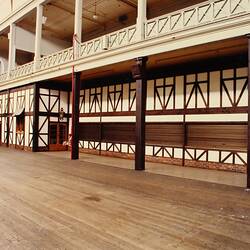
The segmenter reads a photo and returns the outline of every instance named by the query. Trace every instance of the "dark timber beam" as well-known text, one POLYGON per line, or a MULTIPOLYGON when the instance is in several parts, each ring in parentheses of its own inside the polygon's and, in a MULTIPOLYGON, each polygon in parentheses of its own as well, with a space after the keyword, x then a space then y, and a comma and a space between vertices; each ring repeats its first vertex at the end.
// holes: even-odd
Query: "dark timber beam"
POLYGON ((81 79, 80 80, 81 73, 79 72, 75 72, 73 73, 72 82, 72 121, 71 140, 71 160, 75 160, 79 159, 79 113, 79 102, 81 79))
POLYGON ((37 83, 35 83, 33 88, 34 90, 34 97, 33 104, 34 108, 33 109, 33 141, 32 152, 38 152, 38 145, 39 123, 39 87, 37 83))
POLYGON ((249 190, 250 186, 250 35, 249 33, 247 37, 248 41, 248 143, 247 160, 247 187, 249 190))
MULTIPOLYGON (((72 11, 66 7, 64 7, 60 5, 59 5, 56 3, 49 3, 48 5, 52 6, 63 11, 68 13, 73 16, 75 15, 74 11, 72 11)), ((105 25, 98 21, 92 18, 85 16, 87 15, 82 15, 82 18, 87 20, 93 23, 95 23, 101 26, 105 26, 105 25)))
POLYGON ((134 1, 128 0, 118 0, 128 6, 133 7, 131 8, 137 9, 137 5, 134 1))
POLYGON ((145 170, 145 122, 146 104, 147 82, 146 73, 146 69, 147 57, 136 58, 136 64, 132 67, 132 71, 133 77, 136 81, 136 131, 135 164, 135 170, 145 170))
POLYGON ((6 125, 6 146, 9 147, 10 141, 10 137, 9 139, 10 135, 10 90, 8 90, 7 109, 7 116, 6 120, 7 118, 6 125))

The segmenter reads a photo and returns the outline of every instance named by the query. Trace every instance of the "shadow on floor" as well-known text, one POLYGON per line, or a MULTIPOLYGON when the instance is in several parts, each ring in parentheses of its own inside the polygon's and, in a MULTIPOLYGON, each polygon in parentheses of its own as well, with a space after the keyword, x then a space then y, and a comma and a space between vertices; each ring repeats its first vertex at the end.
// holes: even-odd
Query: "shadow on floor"
MULTIPOLYGON (((213 183, 235 186, 240 187, 246 187, 246 174, 232 172, 213 170, 185 167, 178 166, 166 164, 146 162, 146 172, 157 174, 170 176, 183 178, 202 181, 213 183)), ((134 170, 134 160, 124 159, 119 158, 86 154, 80 153, 80 162, 87 162, 105 165, 115 167, 134 170)), ((44 152, 40 154, 44 154, 49 155, 55 157, 70 158, 70 152, 44 152)))

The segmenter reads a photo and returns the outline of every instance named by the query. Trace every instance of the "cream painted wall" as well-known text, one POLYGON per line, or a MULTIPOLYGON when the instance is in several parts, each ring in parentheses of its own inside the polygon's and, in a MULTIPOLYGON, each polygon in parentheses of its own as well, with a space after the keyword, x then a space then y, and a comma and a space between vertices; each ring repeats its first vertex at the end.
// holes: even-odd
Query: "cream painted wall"
POLYGON ((10 0, 6 1, 8 0, 0 0, 0 4, 1 8, 0 13, 0 23, 1 21, 1 20, 5 19, 11 12, 10 0))
MULTIPOLYGON (((35 49, 35 34, 24 29, 19 27, 17 27, 16 32, 16 48, 25 51, 29 52, 34 53, 35 49)), ((44 55, 48 55, 53 53, 67 48, 71 46, 71 43, 65 42, 65 41, 53 38, 48 39, 43 38, 41 44, 41 54, 44 55)))
POLYGON ((9 16, 11 12, 19 8, 26 3, 30 1, 28 0, 14 0, 12 1, 13 3, 13 9, 11 9, 11 4, 11 0, 0 0, 0 7, 1 5, 0 14, 0 22, 4 19, 9 16))
POLYGON ((13 8, 16 9, 20 7, 24 4, 30 1, 28 0, 13 0, 13 8))
POLYGON ((0 56, 0 74, 1 74, 7 71, 8 61, 6 58, 0 56))

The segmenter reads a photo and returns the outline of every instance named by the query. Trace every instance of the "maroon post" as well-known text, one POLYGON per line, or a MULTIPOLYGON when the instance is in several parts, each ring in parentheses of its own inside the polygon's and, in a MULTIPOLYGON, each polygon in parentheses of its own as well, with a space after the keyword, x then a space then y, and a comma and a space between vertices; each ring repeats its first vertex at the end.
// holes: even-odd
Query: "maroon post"
POLYGON ((71 160, 75 160, 79 159, 79 113, 79 102, 80 90, 81 78, 80 80, 81 73, 79 72, 75 72, 73 73, 72 82, 72 120, 71 139, 71 160))
POLYGON ((247 158, 247 187, 249 190, 250 186, 250 35, 249 33, 247 37, 248 41, 248 141, 247 158))
POLYGON ((136 59, 136 64, 133 66, 132 71, 133 77, 136 81, 136 135, 135 156, 135 170, 145 170, 145 122, 146 104, 147 82, 146 73, 146 69, 147 57, 141 57, 136 59))

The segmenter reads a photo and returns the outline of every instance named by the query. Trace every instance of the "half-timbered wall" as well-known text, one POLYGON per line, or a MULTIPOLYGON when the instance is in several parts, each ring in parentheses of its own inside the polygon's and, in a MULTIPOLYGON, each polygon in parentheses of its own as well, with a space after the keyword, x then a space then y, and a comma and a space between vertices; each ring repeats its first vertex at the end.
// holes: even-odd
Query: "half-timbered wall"
POLYGON ((7 125, 8 107, 8 94, 7 92, 4 92, 0 93, 0 111, 1 117, 0 115, 1 127, 1 144, 7 144, 7 125))
POLYGON ((0 93, 0 107, 1 121, 0 119, 1 125, 1 143, 5 145, 9 145, 10 147, 14 147, 29 150, 32 148, 33 134, 33 86, 23 87, 25 88, 14 89, 7 92, 0 93), (21 133, 16 130, 16 120, 15 113, 19 110, 23 110, 25 118, 24 119, 24 131, 25 132, 21 133))
MULTIPOLYGON (((146 139, 146 152, 148 160, 200 167, 215 168, 244 172, 247 158, 246 149, 247 134, 246 130, 248 97, 247 92, 247 67, 233 67, 227 69, 187 74, 180 74, 148 80, 147 86, 146 139)), ((101 87, 97 87, 81 90, 80 97, 80 141, 79 145, 84 152, 94 152, 100 154, 107 154, 124 157, 133 157, 135 146, 131 131, 134 132, 135 114, 135 92, 136 87, 134 82, 124 83, 117 82, 111 86, 108 82, 101 87)))
POLYGON ((40 88, 39 93, 39 115, 38 144, 39 150, 49 150, 49 132, 50 134, 49 127, 51 122, 60 122, 67 123, 67 127, 68 126, 69 120, 69 92, 65 91, 49 89, 44 88, 40 88), (62 120, 59 119, 59 113, 61 109, 63 109, 65 113, 64 119, 62 120))
MULTIPOLYGON (((170 75, 148 80, 147 89, 146 136, 146 150, 147 160, 182 165, 231 170, 241 172, 245 172, 247 157, 247 131, 246 127, 247 121, 247 67, 233 68, 188 74, 170 75)), ((88 88, 80 90, 80 139, 79 146, 82 151, 107 155, 133 158, 135 150, 135 138, 136 84, 132 82, 122 82, 110 83, 106 81, 99 87, 88 88)), ((15 89, 0 93, 0 108, 1 144, 27 149, 32 148, 33 132, 33 93, 34 86, 30 86, 23 88, 15 89), (16 132, 16 118, 13 114, 24 107, 25 117, 25 133, 21 134, 16 132)), ((49 150, 49 127, 51 122, 66 123, 70 131, 70 92, 40 87, 39 92, 38 146, 40 150, 49 150), (65 114, 63 121, 59 121, 59 113, 62 107, 65 114)))

